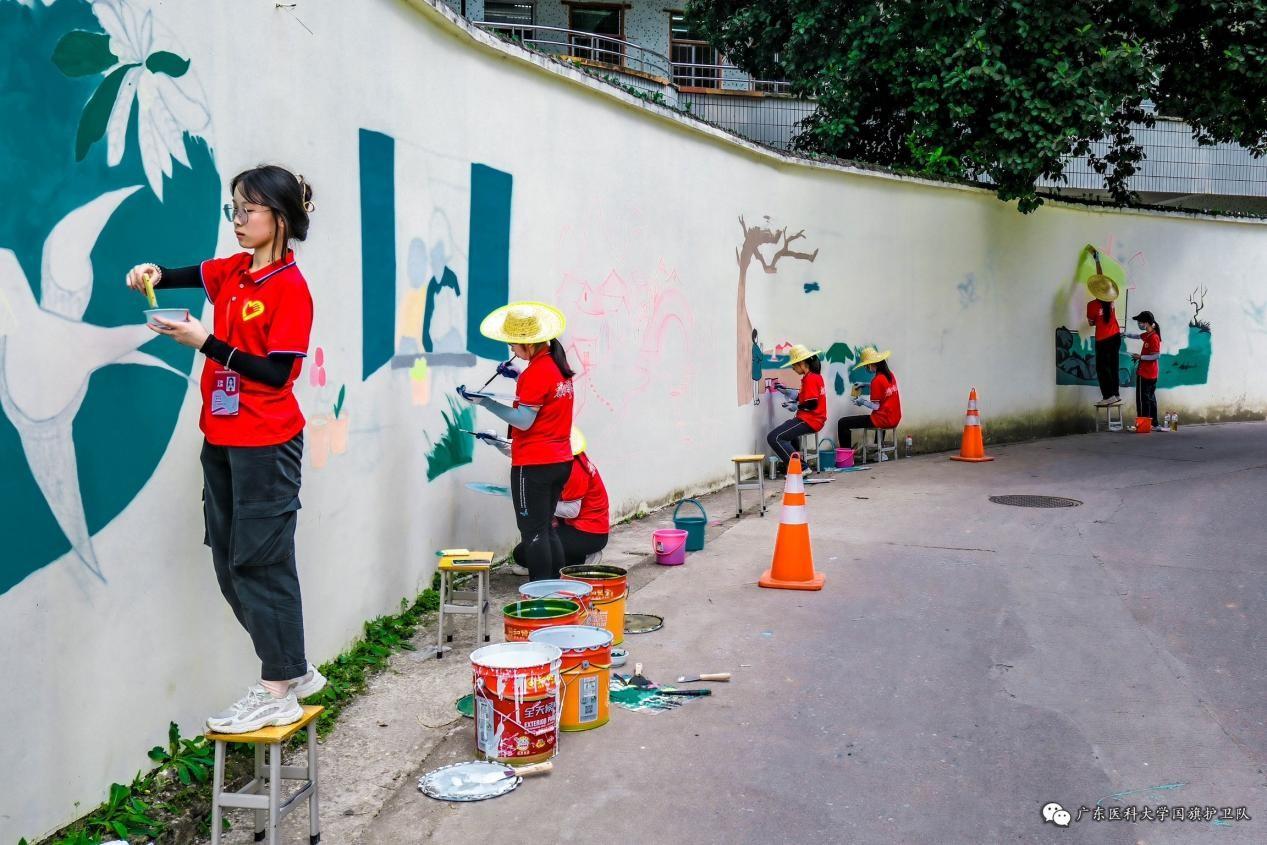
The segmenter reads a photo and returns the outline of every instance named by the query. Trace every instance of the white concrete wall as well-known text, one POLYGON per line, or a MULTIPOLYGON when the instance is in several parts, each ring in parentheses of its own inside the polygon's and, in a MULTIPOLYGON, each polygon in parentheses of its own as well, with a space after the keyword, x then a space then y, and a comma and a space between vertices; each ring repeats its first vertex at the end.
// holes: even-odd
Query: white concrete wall
MULTIPOLYGON (((918 435, 957 432, 970 385, 979 389, 985 423, 1029 416, 1040 428, 1068 408, 1086 408, 1094 389, 1055 385, 1053 332, 1082 311, 1071 281, 1079 251, 1089 242, 1120 258, 1132 272, 1131 305, 1156 311, 1170 347, 1182 344, 1190 289, 1204 284, 1214 352, 1206 383, 1161 392, 1161 404, 1194 412, 1267 409, 1267 288, 1261 281, 1267 234, 1260 224, 1052 207, 1024 217, 986 193, 797 163, 748 148, 565 70, 528 60, 422 3, 311 1, 288 10, 257 3, 224 15, 217 3, 129 3, 141 20, 152 10, 152 50, 170 50, 192 61, 183 90, 211 116, 197 133, 210 140, 220 180, 264 159, 289 164, 313 183, 318 209, 299 257, 317 300, 313 345, 323 347, 327 386, 313 385, 309 358, 297 392, 311 421, 299 539, 310 656, 321 661, 346 648, 364 619, 389 611, 428 583, 437 547, 460 545, 507 550, 515 537, 509 504, 466 488, 468 482, 506 484, 505 459, 481 446, 473 461, 427 481, 427 440, 444 432, 445 398, 458 383, 479 384, 492 372, 492 359, 454 366, 433 358, 425 388, 388 363, 363 378, 360 130, 390 135, 395 141, 397 315, 403 334, 416 331, 418 299, 410 278, 448 265, 462 284, 462 297, 441 293, 432 334, 461 349, 473 341, 465 333, 472 162, 511 174, 510 297, 556 301, 571 317, 567 342, 585 357, 577 415, 620 512, 725 479, 731 454, 757 447, 775 409, 738 403, 747 350, 736 339, 737 257, 747 228, 804 233, 789 249, 815 258, 775 257, 776 246, 761 246, 772 274, 753 259, 746 268, 747 308, 764 341, 892 347, 909 428, 918 435), (347 387, 348 448, 328 454, 329 407, 340 383, 347 387)), ((201 538, 196 390, 188 388, 168 437, 161 458, 140 487, 103 526, 62 503, 54 530, 89 525, 90 540, 33 565, 22 532, 8 532, 10 584, 0 595, 3 754, 0 782, 0 840, 37 836, 100 802, 108 782, 130 780, 174 718, 187 733, 255 678, 256 660, 217 589, 201 538)), ((57 382, 79 357, 23 358, 25 303, 19 288, 0 288, 4 372, 11 383, 57 382)), ((25 464, 39 463, 89 498, 112 479, 92 477, 29 449, 4 452, 5 497, 40 504, 25 464)), ((118 268, 151 257, 168 218, 157 208, 154 246, 132 245, 98 275, 85 323, 101 303, 139 309, 122 289, 118 268)), ((0 16, 0 28, 51 26, 82 0, 61 0, 0 16)), ((31 198, 92 174, 67 163, 65 173, 29 171, 31 198)), ((48 133, 48 143, 68 147, 85 94, 76 94, 66 136, 48 133)), ((12 401, 0 421, 0 448, 17 442, 12 401)), ((153 174, 125 156, 140 193, 154 192, 153 174)), ((110 177, 104 139, 85 161, 110 177)), ((98 341, 73 336, 75 355, 96 353, 98 341)), ((218 254, 234 249, 229 227, 220 223, 218 254)), ((22 264, 28 277, 39 274, 38 249, 22 264)), ((105 366, 126 376, 146 368, 105 366)), ((849 411, 834 394, 832 416, 849 411)), ((107 227, 99 244, 121 237, 107 227)), ((406 343, 393 350, 408 366, 406 343)), ((117 440, 126 463, 130 439, 117 440)))

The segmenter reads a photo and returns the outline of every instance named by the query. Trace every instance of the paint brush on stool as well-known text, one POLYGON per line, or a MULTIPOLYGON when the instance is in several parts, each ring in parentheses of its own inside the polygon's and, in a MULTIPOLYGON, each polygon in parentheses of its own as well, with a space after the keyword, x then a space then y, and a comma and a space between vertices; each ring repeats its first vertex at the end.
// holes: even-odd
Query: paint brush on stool
POLYGON ((707 673, 690 676, 679 676, 676 681, 678 683, 686 683, 706 681, 723 682, 729 682, 731 679, 731 673, 726 672, 722 673, 707 673))

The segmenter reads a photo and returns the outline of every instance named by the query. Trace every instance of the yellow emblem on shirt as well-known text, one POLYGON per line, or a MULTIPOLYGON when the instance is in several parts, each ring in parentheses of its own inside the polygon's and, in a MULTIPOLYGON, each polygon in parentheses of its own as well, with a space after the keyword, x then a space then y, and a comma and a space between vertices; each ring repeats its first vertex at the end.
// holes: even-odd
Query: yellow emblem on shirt
POLYGON ((263 314, 265 310, 264 302, 256 300, 247 300, 244 304, 242 310, 242 318, 243 322, 249 321, 263 314))

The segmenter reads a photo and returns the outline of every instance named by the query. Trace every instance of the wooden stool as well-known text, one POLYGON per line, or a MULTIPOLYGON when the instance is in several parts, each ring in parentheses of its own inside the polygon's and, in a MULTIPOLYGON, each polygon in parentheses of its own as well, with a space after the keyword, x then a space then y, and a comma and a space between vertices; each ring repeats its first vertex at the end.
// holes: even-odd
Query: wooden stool
POLYGON ((244 734, 225 734, 206 732, 206 738, 214 744, 214 765, 211 828, 211 845, 220 845, 222 833, 222 812, 224 808, 244 808, 254 810, 255 842, 266 841, 271 845, 279 843, 278 828, 283 819, 306 799, 309 806, 309 843, 315 845, 320 841, 316 720, 324 707, 304 704, 302 718, 288 726, 270 727, 244 734), (225 752, 228 743, 248 743, 254 745, 255 758, 253 778, 241 791, 224 791, 225 752), (307 728, 307 766, 281 766, 282 747, 293 735, 307 728), (283 780, 302 781, 302 787, 287 799, 281 799, 281 784, 283 780), (268 772, 264 768, 264 751, 266 745, 268 749, 268 772))
POLYGON ((874 453, 879 461, 887 460, 884 455, 891 454, 894 461, 898 457, 896 428, 888 429, 878 429, 868 428, 863 430, 861 445, 861 462, 864 464, 868 463, 868 453, 874 453), (884 438, 885 432, 891 432, 891 443, 887 445, 884 438))
POLYGON ((1104 411, 1105 424, 1108 431, 1123 431, 1124 425, 1122 406, 1121 401, 1108 405, 1095 405, 1095 431, 1098 433, 1100 429, 1100 423, 1101 411, 1104 411))
POLYGON ((764 455, 750 455, 736 455, 731 458, 735 468, 737 507, 737 516, 741 516, 743 511, 743 503, 742 494, 744 490, 758 490, 760 511, 764 517, 765 509, 764 484, 764 455), (746 483, 742 481, 741 473, 743 465, 754 465, 756 472, 755 481, 746 483))
POLYGON ((440 575, 439 618, 436 658, 442 658, 446 648, 444 642, 452 642, 452 634, 446 634, 446 614, 475 614, 477 618, 476 643, 489 642, 487 614, 490 606, 489 591, 489 573, 494 553, 461 549, 441 550, 441 557, 437 568, 440 575), (474 575, 476 579, 476 591, 455 590, 454 578, 463 575, 474 575), (454 603, 459 600, 466 603, 454 603))

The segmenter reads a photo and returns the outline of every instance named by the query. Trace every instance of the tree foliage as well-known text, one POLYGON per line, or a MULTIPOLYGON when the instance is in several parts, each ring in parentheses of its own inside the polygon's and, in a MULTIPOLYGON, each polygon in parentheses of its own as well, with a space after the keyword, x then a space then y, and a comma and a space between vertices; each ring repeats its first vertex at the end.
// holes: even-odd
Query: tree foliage
POLYGON ((1003 200, 1017 200, 1021 212, 1040 206, 1035 181, 1060 178, 1068 157, 1086 155, 1117 202, 1129 203, 1128 181, 1144 155, 1131 130, 1154 123, 1149 101, 1163 114, 1188 120, 1199 143, 1237 142, 1259 155, 1267 151, 1267 0, 887 0, 689 0, 686 14, 694 27, 738 66, 760 78, 789 80, 796 95, 815 97, 819 106, 795 141, 797 149, 885 165, 937 178, 989 179, 1003 200))

